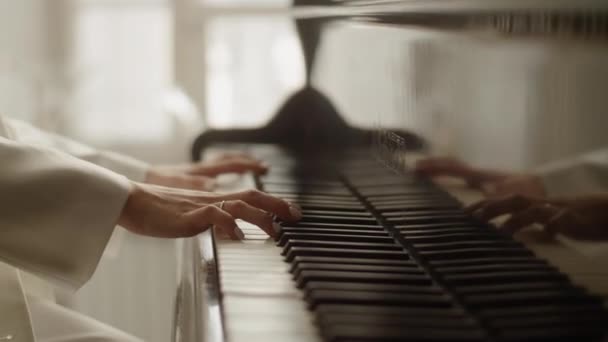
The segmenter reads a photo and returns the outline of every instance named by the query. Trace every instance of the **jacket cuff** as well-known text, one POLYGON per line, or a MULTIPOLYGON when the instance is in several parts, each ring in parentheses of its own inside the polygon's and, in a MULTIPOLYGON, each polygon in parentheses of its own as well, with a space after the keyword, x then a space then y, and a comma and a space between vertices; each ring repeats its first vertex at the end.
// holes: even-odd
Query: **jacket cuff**
POLYGON ((595 193, 608 190, 608 180, 606 177, 608 174, 608 168, 604 165, 593 158, 595 156, 583 156, 581 157, 552 163, 537 169, 534 173, 540 177, 546 190, 547 196, 551 197, 560 196, 577 196, 585 194, 595 193))

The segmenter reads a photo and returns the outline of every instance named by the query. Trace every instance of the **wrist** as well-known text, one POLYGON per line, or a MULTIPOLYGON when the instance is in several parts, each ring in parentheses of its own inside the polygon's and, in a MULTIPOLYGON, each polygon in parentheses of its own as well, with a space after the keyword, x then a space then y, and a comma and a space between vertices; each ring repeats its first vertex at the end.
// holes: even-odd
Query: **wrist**
POLYGON ((154 168, 150 167, 147 171, 143 182, 149 184, 156 184, 158 181, 160 177, 160 175, 158 171, 154 168))
POLYGON ((133 207, 134 203, 142 190, 141 185, 138 183, 133 181, 129 181, 129 190, 127 199, 123 207, 118 220, 118 225, 128 229, 132 221, 131 216, 131 210, 133 207))

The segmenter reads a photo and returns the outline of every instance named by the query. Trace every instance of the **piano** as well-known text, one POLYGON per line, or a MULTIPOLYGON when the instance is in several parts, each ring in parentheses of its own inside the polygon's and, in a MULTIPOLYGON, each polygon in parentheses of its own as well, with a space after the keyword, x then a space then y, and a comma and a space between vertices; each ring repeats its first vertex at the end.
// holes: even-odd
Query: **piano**
POLYGON ((258 188, 301 205, 304 219, 296 223, 280 223, 278 240, 272 240, 256 227, 246 223, 239 224, 245 233, 244 241, 217 240, 211 231, 181 242, 179 286, 176 297, 173 342, 231 341, 602 341, 608 331, 608 274, 605 262, 584 256, 587 246, 562 240, 546 242, 524 233, 513 238, 463 213, 462 205, 479 199, 481 195, 454 182, 436 182, 416 176, 409 167, 417 157, 430 153, 454 154, 472 163, 521 170, 607 145, 608 109, 608 2, 587 0, 476 1, 472 0, 311 0, 294 2, 292 14, 304 53, 307 75, 304 87, 284 101, 269 124, 259 129, 209 130, 198 137, 192 148, 193 161, 224 151, 245 151, 273 165, 267 175, 230 177, 222 181, 224 191, 258 188))

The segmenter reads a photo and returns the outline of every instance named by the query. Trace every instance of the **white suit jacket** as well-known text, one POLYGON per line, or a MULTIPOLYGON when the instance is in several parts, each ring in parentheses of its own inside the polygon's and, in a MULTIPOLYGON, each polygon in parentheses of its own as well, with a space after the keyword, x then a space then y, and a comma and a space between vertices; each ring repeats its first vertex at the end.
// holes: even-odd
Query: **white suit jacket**
POLYGON ((45 133, 24 123, 0 118, 0 339, 12 335, 12 341, 35 342, 19 270, 25 270, 54 281, 77 288, 84 284, 93 274, 126 200, 130 187, 127 177, 139 181, 143 180, 147 166, 143 163, 117 154, 101 152, 61 137, 45 133))
POLYGON ((540 176, 549 197, 560 196, 573 196, 608 191, 608 149, 602 149, 571 158, 557 161, 546 164, 533 172, 540 176))

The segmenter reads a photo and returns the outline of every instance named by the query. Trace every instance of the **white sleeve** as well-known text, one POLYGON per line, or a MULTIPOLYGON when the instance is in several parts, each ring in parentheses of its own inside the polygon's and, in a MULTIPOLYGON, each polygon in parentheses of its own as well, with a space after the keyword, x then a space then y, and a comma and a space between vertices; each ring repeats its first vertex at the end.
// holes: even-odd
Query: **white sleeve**
POLYGON ((0 159, 2 163, 0 170, 0 259, 14 266, 78 288, 87 281, 94 271, 117 221, 132 186, 126 178, 106 169, 54 150, 21 143, 4 138, 0 135, 0 159))
POLYGON ((579 156, 571 159, 552 162, 537 169, 534 173, 540 176, 547 192, 548 196, 573 196, 601 192, 608 192, 608 149, 603 149, 579 156))
POLYGON ((24 122, 12 119, 4 118, 4 129, 8 132, 10 139, 21 142, 33 145, 37 145, 55 149, 69 154, 76 157, 93 163, 125 176, 131 180, 140 182, 144 181, 149 166, 143 162, 127 156, 111 152, 97 150, 91 147, 52 133, 45 132, 24 122))

